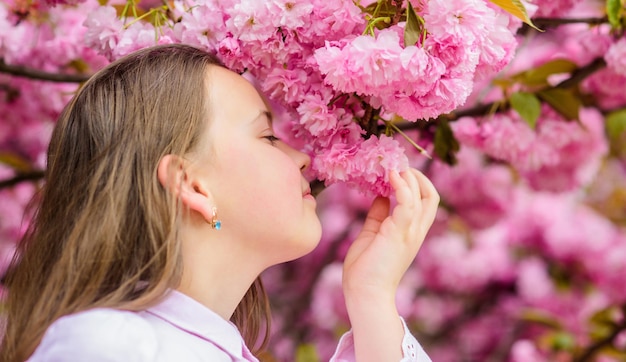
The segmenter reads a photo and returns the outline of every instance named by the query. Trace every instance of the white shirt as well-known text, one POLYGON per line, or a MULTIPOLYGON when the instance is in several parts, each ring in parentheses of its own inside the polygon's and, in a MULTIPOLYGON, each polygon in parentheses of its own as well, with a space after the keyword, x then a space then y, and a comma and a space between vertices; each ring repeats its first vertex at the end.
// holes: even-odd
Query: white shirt
MULTIPOLYGON (((153 361, 157 362, 218 362, 245 361, 259 362, 249 350, 236 326, 193 299, 177 291, 171 291, 161 303, 144 311, 134 312, 103 308, 89 310, 60 318, 48 328, 39 346, 28 361, 33 362, 87 361, 92 362, 108 362, 112 361, 141 362, 153 361)), ((429 358, 404 324, 405 334, 402 344, 404 356, 401 362, 431 362, 429 358)), ((337 362, 355 361, 352 335, 350 331, 341 338, 336 351, 331 360, 337 362)))

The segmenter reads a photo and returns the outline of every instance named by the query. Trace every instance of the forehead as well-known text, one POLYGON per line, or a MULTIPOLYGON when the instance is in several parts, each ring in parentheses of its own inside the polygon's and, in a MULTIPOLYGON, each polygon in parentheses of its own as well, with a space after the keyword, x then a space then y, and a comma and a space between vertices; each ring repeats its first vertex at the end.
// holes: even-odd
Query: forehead
POLYGON ((210 119, 212 123, 221 123, 225 121, 232 124, 236 124, 244 122, 250 122, 257 118, 262 111, 269 111, 266 103, 257 90, 250 82, 240 75, 222 67, 212 66, 207 73, 208 102, 210 119))

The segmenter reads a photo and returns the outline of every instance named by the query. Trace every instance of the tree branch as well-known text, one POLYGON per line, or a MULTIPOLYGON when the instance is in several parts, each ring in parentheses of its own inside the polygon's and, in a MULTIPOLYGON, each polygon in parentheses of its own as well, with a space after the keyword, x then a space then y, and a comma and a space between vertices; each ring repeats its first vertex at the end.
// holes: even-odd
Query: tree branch
POLYGON ((36 181, 42 179, 44 176, 44 171, 40 170, 36 170, 30 172, 17 174, 15 177, 8 179, 0 181, 0 190, 6 188, 10 187, 22 182, 27 181, 36 181))
POLYGON ((615 326, 615 329, 611 333, 611 334, 588 347, 581 356, 573 360, 573 362, 583 362, 592 361, 593 356, 604 347, 611 345, 620 333, 626 330, 626 321, 623 322, 615 326))
POLYGON ((82 83, 89 79, 92 75, 84 74, 71 74, 51 73, 23 66, 6 64, 3 59, 0 59, 0 73, 10 74, 14 76, 23 77, 38 80, 65 83, 82 83))
POLYGON ((570 77, 556 85, 554 88, 569 88, 577 85, 585 79, 597 71, 603 68, 607 65, 603 57, 598 57, 591 62, 587 65, 574 71, 570 77))
POLYGON ((533 18, 532 21, 537 27, 550 26, 556 26, 570 24, 584 23, 592 25, 598 25, 603 24, 609 22, 607 17, 598 18, 592 17, 590 18, 533 18))
MULTIPOLYGON (((504 112, 510 108, 509 104, 499 101, 483 104, 479 104, 473 107, 453 112, 440 116, 451 122, 455 121, 463 117, 473 117, 482 116, 491 111, 500 112, 504 112)), ((589 76, 606 66, 606 62, 602 57, 598 57, 588 64, 572 72, 571 76, 554 86, 547 89, 553 89, 558 88, 562 89, 569 88, 576 86, 589 76)), ((437 120, 434 119, 426 123, 423 119, 416 122, 410 122, 406 121, 395 125, 402 130, 423 129, 431 124, 437 124, 437 120)))

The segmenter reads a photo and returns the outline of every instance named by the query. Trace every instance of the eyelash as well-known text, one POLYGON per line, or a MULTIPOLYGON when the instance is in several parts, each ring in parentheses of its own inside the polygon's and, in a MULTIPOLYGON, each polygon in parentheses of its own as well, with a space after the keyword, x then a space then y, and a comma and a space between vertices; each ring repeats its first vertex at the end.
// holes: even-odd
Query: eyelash
POLYGON ((272 145, 273 145, 278 141, 280 141, 280 139, 273 135, 268 135, 270 136, 265 136, 264 138, 269 140, 272 145))

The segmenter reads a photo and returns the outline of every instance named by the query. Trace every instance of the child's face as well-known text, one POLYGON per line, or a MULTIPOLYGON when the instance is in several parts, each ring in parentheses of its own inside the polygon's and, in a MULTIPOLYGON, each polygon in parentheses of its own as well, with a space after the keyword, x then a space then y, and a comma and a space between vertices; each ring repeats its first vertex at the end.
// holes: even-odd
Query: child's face
POLYGON ((235 239, 241 241, 243 248, 266 258, 268 266, 299 257, 311 251, 317 244, 321 236, 321 226, 315 211, 316 204, 309 192, 309 185, 300 171, 310 163, 309 157, 279 141, 268 140, 273 134, 267 106, 255 88, 240 75, 220 67, 212 67, 208 72, 209 121, 201 150, 206 156, 206 168, 210 191, 217 207, 222 225, 220 232, 236 233, 235 239))

